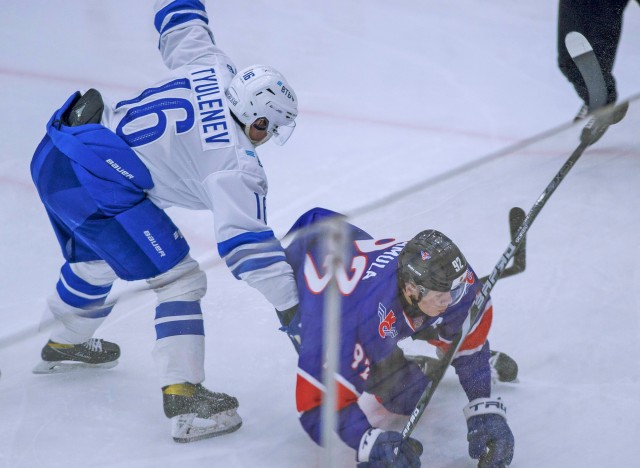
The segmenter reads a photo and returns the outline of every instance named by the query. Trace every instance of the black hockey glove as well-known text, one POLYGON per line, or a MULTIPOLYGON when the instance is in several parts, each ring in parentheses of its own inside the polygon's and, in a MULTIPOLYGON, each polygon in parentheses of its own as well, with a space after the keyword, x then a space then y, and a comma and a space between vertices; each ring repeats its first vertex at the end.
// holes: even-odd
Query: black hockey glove
POLYGON ((423 451, 422 444, 415 439, 409 438, 403 441, 401 433, 393 431, 385 431, 375 428, 371 428, 364 433, 361 439, 356 459, 358 468, 380 468, 385 467, 408 468, 418 468, 421 466, 420 457, 423 451))
POLYGON ((427 356, 415 355, 405 355, 405 357, 408 361, 413 362, 419 366, 422 371, 429 379, 434 380, 435 374, 439 367, 439 359, 427 356))
POLYGON ((467 421, 468 430, 469 454, 471 458, 479 460, 478 468, 503 468, 509 465, 513 459, 514 449, 514 437, 506 421, 506 408, 500 399, 479 398, 470 402, 463 410, 467 421))
POLYGON ((619 105, 602 113, 591 117, 583 129, 581 135, 581 141, 592 145, 599 140, 609 127, 609 126, 619 123, 624 117, 628 109, 628 102, 624 102, 619 105))

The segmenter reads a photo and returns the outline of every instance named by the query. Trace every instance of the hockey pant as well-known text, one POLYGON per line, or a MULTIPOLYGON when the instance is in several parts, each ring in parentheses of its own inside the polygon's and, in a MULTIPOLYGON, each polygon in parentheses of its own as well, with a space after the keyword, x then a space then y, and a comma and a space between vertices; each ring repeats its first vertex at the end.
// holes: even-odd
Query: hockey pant
POLYGON ((73 96, 53 116, 49 122, 46 135, 36 150, 31 165, 32 177, 48 215, 66 261, 62 268, 55 292, 48 301, 49 309, 60 327, 52 333, 52 340, 67 343, 80 343, 89 339, 111 311, 113 305, 105 302, 113 282, 118 277, 127 280, 145 279, 158 294, 156 317, 157 342, 154 355, 162 365, 163 385, 184 382, 200 383, 203 379, 204 331, 199 301, 206 291, 206 277, 189 254, 189 246, 167 214, 146 198, 145 190, 153 186, 148 172, 131 149, 116 135, 98 123, 71 127, 62 126, 62 116, 73 100, 73 96), (131 168, 127 177, 121 172, 114 170, 114 166, 131 168))

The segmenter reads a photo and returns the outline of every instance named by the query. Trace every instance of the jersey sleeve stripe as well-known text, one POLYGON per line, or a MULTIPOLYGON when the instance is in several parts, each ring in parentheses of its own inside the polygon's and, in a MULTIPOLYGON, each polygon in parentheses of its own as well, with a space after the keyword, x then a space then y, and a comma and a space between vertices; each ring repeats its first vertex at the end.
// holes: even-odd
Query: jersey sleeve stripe
POLYGON ((228 255, 235 249, 241 245, 263 243, 269 241, 276 241, 275 236, 272 230, 264 230, 266 231, 254 232, 246 232, 233 237, 217 244, 218 252, 220 256, 224 258, 228 255))
POLYGON ((492 323, 492 307, 490 306, 485 311, 480 321, 466 337, 459 349, 459 352, 462 352, 474 349, 480 349, 487 339, 488 334, 492 323))
POLYGON ((225 262, 230 269, 234 269, 236 265, 248 257, 260 254, 264 256, 275 253, 283 253, 284 251, 279 243, 271 242, 272 243, 252 244, 241 247, 225 257, 225 262))
MULTIPOLYGON (((208 24, 208 19, 204 4, 198 0, 177 0, 170 3, 156 13, 154 20, 154 25, 157 31, 162 35, 168 28, 168 22, 175 22, 180 16, 195 15, 204 22, 208 24)), ((180 21, 175 24, 172 24, 173 27, 186 21, 180 21)))
POLYGON ((198 20, 202 21, 206 24, 208 24, 208 19, 204 16, 197 13, 188 13, 184 12, 175 14, 165 23, 164 23, 160 32, 161 35, 164 34, 174 28, 181 25, 194 20, 198 20))
POLYGON ((235 269, 231 270, 233 275, 237 278, 241 280, 241 275, 248 272, 266 268, 274 264, 281 262, 286 262, 286 258, 283 252, 282 254, 267 257, 263 258, 251 258, 244 261, 239 265, 235 269))
MULTIPOLYGON (((479 321, 475 324, 467 335, 456 354, 457 357, 472 354, 480 350, 486 341, 488 336, 492 321, 492 306, 488 305, 479 321)), ((445 352, 449 349, 452 342, 441 337, 437 340, 428 340, 429 343, 439 348, 445 352)))

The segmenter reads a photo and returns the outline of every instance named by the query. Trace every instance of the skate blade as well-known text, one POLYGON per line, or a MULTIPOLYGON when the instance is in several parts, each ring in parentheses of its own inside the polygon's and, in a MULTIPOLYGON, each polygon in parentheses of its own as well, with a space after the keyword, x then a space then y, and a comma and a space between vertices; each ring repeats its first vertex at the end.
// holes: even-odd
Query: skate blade
POLYGON ((196 417, 194 413, 175 416, 171 420, 173 441, 180 443, 188 443, 215 437, 234 432, 240 428, 242 424, 242 420, 235 410, 232 410, 217 414, 205 419, 196 417))
POLYGON ((89 369, 109 369, 114 367, 118 364, 117 360, 105 363, 91 364, 73 361, 45 361, 43 360, 32 369, 33 374, 53 374, 74 372, 89 369))

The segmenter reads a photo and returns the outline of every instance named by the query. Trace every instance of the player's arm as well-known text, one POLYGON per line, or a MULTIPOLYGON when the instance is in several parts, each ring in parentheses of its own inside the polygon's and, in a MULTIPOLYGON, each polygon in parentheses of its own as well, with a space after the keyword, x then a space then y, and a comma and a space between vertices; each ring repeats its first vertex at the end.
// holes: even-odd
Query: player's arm
POLYGON ((401 349, 396 347, 389 355, 371 366, 370 374, 366 382, 365 389, 368 393, 375 395, 384 407, 390 411, 397 414, 410 415, 427 385, 429 381, 418 365, 406 359, 401 349))
POLYGON ((218 251, 234 276, 245 281, 251 286, 259 290, 270 303, 279 311, 284 311, 298 304, 298 295, 292 269, 287 262, 283 248, 265 221, 266 201, 266 182, 253 174, 241 171, 221 171, 211 175, 204 181, 211 200, 218 251))
MULTIPOLYGON (((209 20, 203 0, 156 0, 155 7, 154 25, 160 36, 159 43, 159 48, 164 62, 168 68, 173 69, 189 64, 198 62, 204 62, 214 65, 217 57, 225 56, 216 46, 213 34, 209 26, 209 20)), ((225 57, 224 61, 235 70, 235 66, 225 57)))
POLYGON ((488 336, 492 322, 493 308, 489 300, 483 312, 462 343, 452 364, 455 369, 461 384, 470 401, 478 398, 489 397, 491 393, 491 370, 489 362, 490 354, 488 336))
MULTIPOLYGON (((462 343, 452 363, 455 368, 461 384, 470 401, 463 411, 467 420, 469 453, 472 458, 481 460, 480 466, 506 466, 511 462, 514 451, 514 438, 506 419, 506 408, 501 398, 491 398, 491 373, 489 361, 490 354, 487 336, 491 325, 492 308, 490 300, 462 343)), ((461 321, 460 316, 464 319, 466 312, 449 323, 443 323, 439 339, 428 340, 443 352, 447 351, 456 330, 460 329, 461 321)))
MULTIPOLYGON (((461 385, 470 401, 477 398, 489 397, 491 393, 491 370, 489 362, 490 354, 487 337, 491 326, 493 309, 489 299, 482 314, 471 329, 458 350, 452 364, 456 371, 461 385)), ((446 353, 448 350, 457 330, 459 330, 461 322, 458 316, 451 323, 447 323, 446 318, 441 328, 437 339, 429 339, 428 342, 438 347, 439 353, 446 353)))

